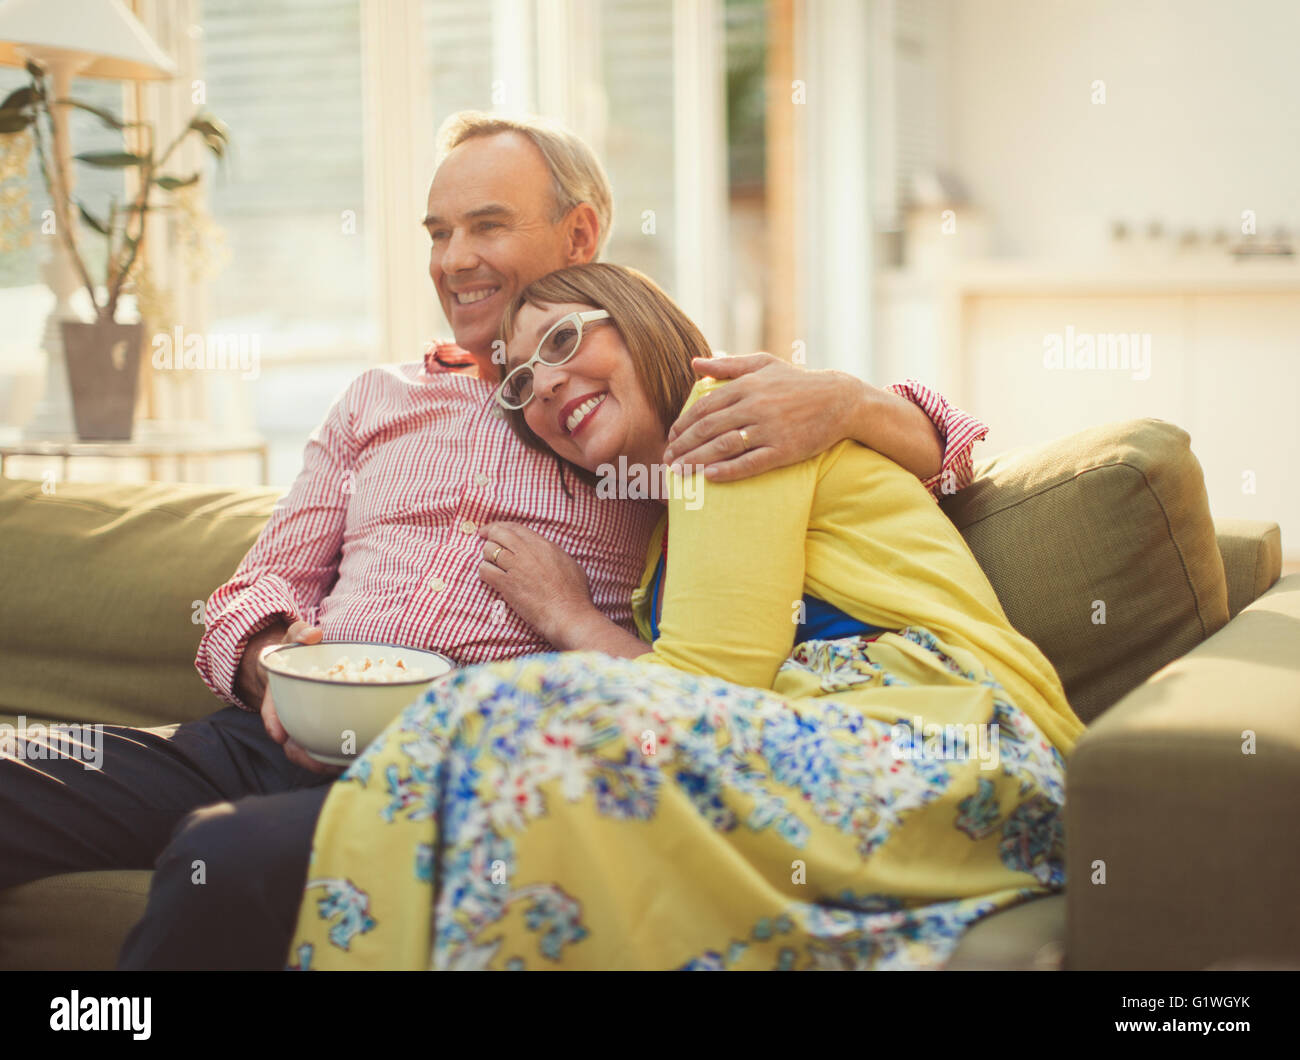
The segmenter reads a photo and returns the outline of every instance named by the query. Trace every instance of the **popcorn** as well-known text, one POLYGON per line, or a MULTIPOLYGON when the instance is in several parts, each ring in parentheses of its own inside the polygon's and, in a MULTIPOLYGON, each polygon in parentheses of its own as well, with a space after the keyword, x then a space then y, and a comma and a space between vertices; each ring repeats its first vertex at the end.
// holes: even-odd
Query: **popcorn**
MULTIPOLYGON (((291 672, 299 675, 341 682, 358 683, 389 683, 427 678, 425 671, 417 667, 408 667, 400 658, 389 663, 384 657, 374 660, 367 656, 355 663, 347 655, 340 657, 330 668, 313 667, 306 669, 293 668, 291 672)), ((286 669, 290 669, 286 658, 286 669)))

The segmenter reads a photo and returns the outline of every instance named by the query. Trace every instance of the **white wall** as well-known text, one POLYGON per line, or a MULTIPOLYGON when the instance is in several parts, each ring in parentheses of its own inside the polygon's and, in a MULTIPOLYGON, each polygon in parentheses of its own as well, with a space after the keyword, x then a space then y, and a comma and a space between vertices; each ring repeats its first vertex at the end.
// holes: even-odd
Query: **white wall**
POLYGON ((1105 240, 1113 218, 1140 225, 1159 219, 1167 229, 1222 227, 1239 234, 1241 210, 1255 210, 1262 234, 1282 223, 1295 233, 1300 227, 1300 4, 1294 0, 945 0, 949 8, 948 138, 941 149, 945 161, 965 181, 975 203, 992 214, 995 254, 1033 257, 1082 253, 1105 240), (1093 81, 1105 81, 1106 104, 1090 103, 1093 81))
POLYGON ((1300 0, 936 0, 944 18, 935 83, 942 106, 937 164, 959 177, 972 202, 954 237, 935 238, 938 262, 877 282, 877 383, 912 373, 929 380, 991 426, 977 457, 1066 435, 1090 425, 1144 416, 1166 418, 1187 430, 1204 471, 1214 515, 1278 521, 1286 560, 1300 559, 1300 418, 1300 262, 1236 262, 1220 249, 1176 250, 1175 237, 1185 229, 1241 237, 1242 210, 1254 210, 1261 237, 1283 228, 1300 244, 1300 0), (1152 345, 1151 378, 1139 382, 1122 373, 1049 372, 1042 363, 1046 335, 1076 332, 1147 334, 1152 345), (1109 237, 1115 220, 1140 233, 1154 220, 1169 234, 1162 246, 1115 247, 1109 237), (988 225, 988 254, 1005 262, 964 261, 976 210, 988 225), (1106 103, 1092 103, 1095 81, 1104 81, 1106 103))
POLYGON ((1192 451, 1201 464, 1213 516, 1278 522, 1286 561, 1300 562, 1300 431, 1295 414, 1300 378, 1300 286, 1276 293, 1129 294, 1121 297, 1074 294, 976 296, 966 299, 961 340, 968 360, 968 407, 990 425, 990 436, 977 453, 985 456, 1071 434, 1097 424, 1155 416, 1188 431, 1192 451), (1139 371, 1115 369, 1048 370, 1043 363, 1047 335, 1065 336, 1069 327, 1078 335, 1142 335, 1148 355, 1139 371))

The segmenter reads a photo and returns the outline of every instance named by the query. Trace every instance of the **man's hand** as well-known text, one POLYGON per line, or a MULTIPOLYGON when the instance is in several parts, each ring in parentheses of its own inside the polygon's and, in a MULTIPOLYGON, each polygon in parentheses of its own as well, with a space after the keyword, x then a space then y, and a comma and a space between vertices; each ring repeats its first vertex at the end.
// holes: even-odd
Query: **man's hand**
POLYGON ((741 357, 697 358, 692 363, 697 375, 735 381, 702 397, 671 426, 665 460, 671 465, 705 465, 704 476, 718 482, 739 480, 814 457, 844 439, 853 439, 883 454, 924 480, 938 472, 943 458, 943 440, 925 412, 906 399, 839 371, 800 369, 763 352, 741 357))
POLYGON ((315 644, 322 640, 323 630, 298 620, 285 631, 282 623, 250 639, 241 660, 241 674, 250 659, 257 672, 261 690, 260 711, 264 726, 270 738, 283 747, 289 760, 300 767, 321 775, 340 775, 344 768, 318 762, 290 737, 278 718, 271 693, 265 680, 265 669, 261 664, 260 656, 268 648, 278 643, 292 643, 315 644))
POLYGON ((736 381, 704 396, 682 415, 670 429, 665 459, 668 464, 705 465, 705 477, 720 482, 742 479, 813 457, 846 437, 846 424, 863 399, 863 384, 851 376, 836 372, 802 370, 764 352, 747 356, 719 358, 698 358, 693 362, 697 375, 736 381))
POLYGON ((283 643, 289 626, 285 621, 278 621, 249 638, 242 652, 234 686, 235 693, 244 704, 251 707, 260 704, 267 690, 266 673, 260 662, 260 656, 269 647, 283 643))

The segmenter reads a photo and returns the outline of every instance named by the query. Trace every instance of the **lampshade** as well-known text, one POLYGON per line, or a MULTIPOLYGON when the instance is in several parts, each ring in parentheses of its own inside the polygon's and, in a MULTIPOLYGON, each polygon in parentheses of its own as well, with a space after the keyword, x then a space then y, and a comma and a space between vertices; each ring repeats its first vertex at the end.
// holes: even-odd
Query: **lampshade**
POLYGON ((73 65, 76 76, 120 80, 161 80, 175 76, 176 66, 120 0, 0 0, 0 65, 23 66, 29 56, 45 64, 67 62, 73 65))

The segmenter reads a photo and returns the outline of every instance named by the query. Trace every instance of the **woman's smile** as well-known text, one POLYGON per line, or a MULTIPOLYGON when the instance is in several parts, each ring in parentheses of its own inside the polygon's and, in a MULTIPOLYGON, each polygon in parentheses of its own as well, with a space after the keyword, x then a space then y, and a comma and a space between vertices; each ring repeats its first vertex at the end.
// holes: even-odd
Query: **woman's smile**
POLYGON ((560 431, 570 436, 575 435, 585 427, 597 409, 601 406, 608 395, 607 391, 598 391, 582 395, 566 403, 561 410, 558 419, 560 431))

